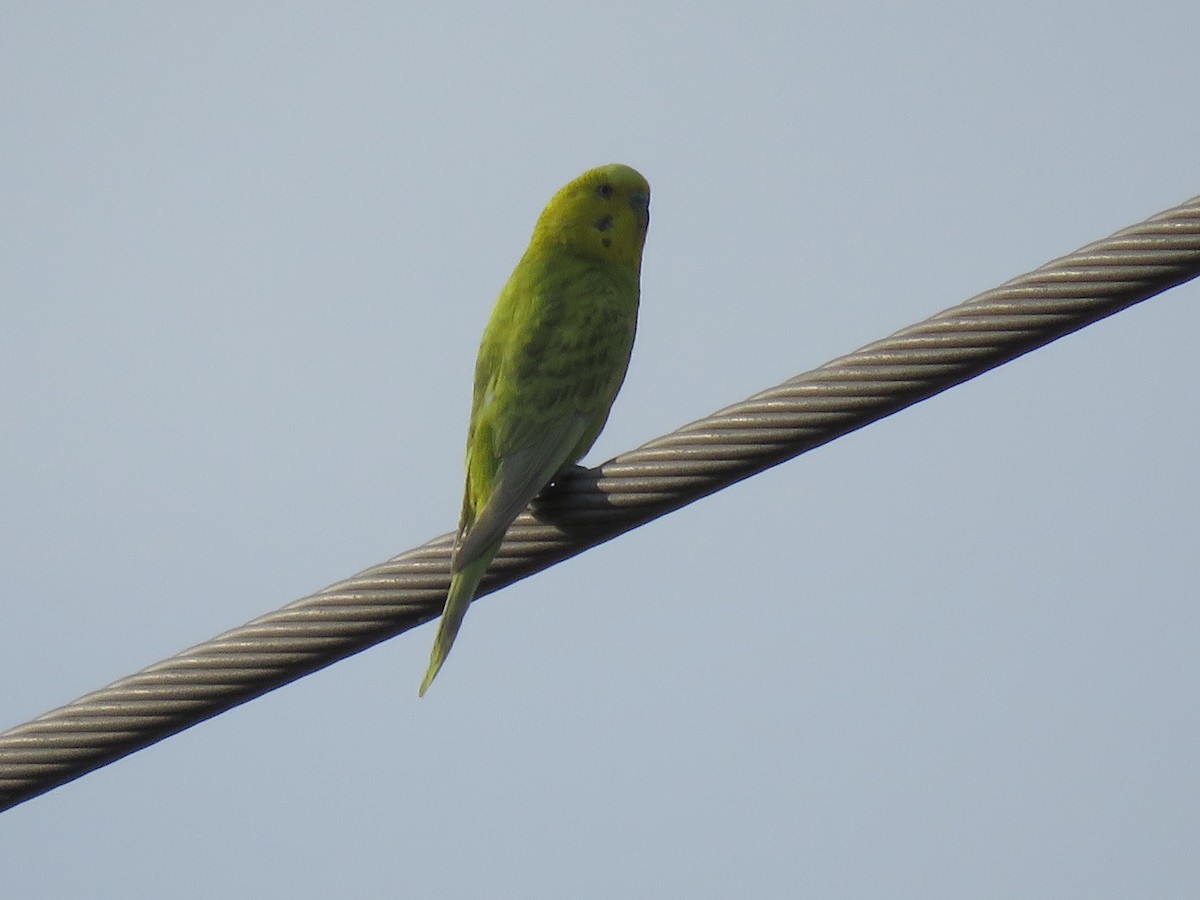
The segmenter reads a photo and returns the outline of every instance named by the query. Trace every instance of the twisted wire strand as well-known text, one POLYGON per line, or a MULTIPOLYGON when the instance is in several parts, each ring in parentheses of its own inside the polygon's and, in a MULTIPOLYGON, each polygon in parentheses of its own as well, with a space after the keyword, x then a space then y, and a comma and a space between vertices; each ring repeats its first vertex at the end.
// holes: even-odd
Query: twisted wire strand
MULTIPOLYGON (((589 471, 576 471, 537 500, 513 525, 479 593, 487 593, 948 388, 1200 274, 1200 197, 1196 197, 858 350, 679 429, 589 471)), ((12 806, 439 615, 449 583, 449 533, 0 734, 0 811, 12 806)))

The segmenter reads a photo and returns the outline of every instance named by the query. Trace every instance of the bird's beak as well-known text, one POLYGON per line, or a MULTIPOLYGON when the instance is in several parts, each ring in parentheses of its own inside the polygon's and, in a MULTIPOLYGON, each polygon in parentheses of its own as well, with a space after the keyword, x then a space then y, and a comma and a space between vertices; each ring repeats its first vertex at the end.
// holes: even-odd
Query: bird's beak
POLYGON ((628 203, 635 213, 640 224, 643 230, 648 229, 650 215, 649 214, 649 195, 644 192, 637 191, 630 194, 628 203))

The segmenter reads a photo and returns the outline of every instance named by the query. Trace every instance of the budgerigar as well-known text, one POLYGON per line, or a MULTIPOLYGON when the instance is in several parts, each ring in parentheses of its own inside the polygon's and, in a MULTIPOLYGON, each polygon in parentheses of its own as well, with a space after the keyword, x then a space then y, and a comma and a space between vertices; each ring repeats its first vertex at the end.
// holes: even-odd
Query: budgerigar
POLYGON ((642 252, 649 222, 649 185, 642 175, 626 165, 612 164, 589 170, 556 192, 538 219, 529 246, 499 296, 483 336, 475 368, 473 401, 467 436, 465 493, 451 564, 452 579, 420 694, 424 695, 443 664, 479 584, 513 520, 560 471, 576 463, 592 445, 605 424, 612 403, 624 379, 634 339, 639 302, 642 252))

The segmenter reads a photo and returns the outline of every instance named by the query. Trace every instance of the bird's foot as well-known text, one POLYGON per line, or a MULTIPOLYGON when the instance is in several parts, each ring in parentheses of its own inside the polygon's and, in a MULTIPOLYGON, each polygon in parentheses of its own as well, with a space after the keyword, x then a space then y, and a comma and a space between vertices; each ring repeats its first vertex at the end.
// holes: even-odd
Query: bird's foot
POLYGON ((590 471, 588 467, 577 464, 572 464, 559 470, 543 490, 543 495, 550 494, 560 490, 572 479, 590 471))

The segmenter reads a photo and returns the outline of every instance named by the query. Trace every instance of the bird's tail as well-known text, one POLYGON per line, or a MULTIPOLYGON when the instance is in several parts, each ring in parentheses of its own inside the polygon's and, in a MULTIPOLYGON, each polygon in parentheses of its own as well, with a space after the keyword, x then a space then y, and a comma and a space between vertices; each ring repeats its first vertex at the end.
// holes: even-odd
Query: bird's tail
POLYGON ((423 697, 442 666, 453 644, 467 610, 473 599, 478 586, 499 547, 499 542, 458 571, 453 573, 443 613, 433 645, 429 666, 419 689, 419 695, 423 697))

